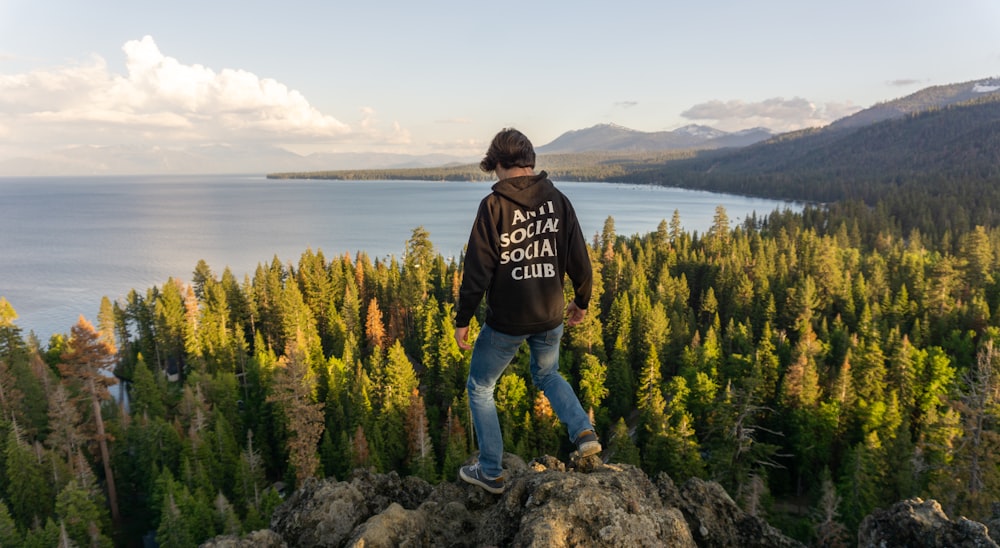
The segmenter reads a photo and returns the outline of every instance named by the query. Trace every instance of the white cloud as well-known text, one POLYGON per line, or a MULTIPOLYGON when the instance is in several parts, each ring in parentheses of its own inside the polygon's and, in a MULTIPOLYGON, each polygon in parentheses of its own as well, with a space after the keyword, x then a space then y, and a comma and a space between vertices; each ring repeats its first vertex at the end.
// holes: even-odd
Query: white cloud
MULTIPOLYGON (((259 77, 251 72, 226 68, 217 72, 202 65, 187 65, 161 53, 151 37, 147 36, 140 40, 129 41, 123 47, 126 57, 126 74, 114 74, 102 58, 93 57, 77 64, 16 74, 0 74, 0 127, 16 127, 20 142, 46 145, 146 143, 164 145, 249 141, 287 142, 329 142, 348 138, 353 132, 348 125, 312 106, 302 94, 273 79, 259 77)), ((366 128, 367 139, 378 140, 380 136, 375 127, 366 128)), ((401 130, 392 129, 388 137, 396 140, 401 130)))
POLYGON ((682 117, 695 121, 706 122, 722 130, 731 131, 756 127, 764 127, 781 132, 826 125, 838 119, 858 111, 861 108, 848 103, 827 103, 823 105, 817 105, 803 98, 784 99, 779 97, 757 102, 746 102, 739 100, 723 101, 715 100, 695 105, 681 113, 682 117))
POLYGON ((887 85, 894 87, 908 87, 920 84, 923 81, 916 79, 908 79, 905 78, 901 79, 897 79, 889 81, 887 85))

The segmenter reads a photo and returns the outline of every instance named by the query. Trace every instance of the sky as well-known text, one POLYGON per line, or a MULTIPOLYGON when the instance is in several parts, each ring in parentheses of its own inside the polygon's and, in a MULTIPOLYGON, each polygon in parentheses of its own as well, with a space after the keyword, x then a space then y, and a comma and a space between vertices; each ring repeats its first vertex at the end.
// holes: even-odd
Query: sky
POLYGON ((926 87, 1000 76, 1000 4, 997 0, 681 1, 660 0, 572 1, 341 1, 173 0, 169 2, 87 0, 0 0, 0 160, 82 145, 144 145, 170 148, 216 144, 271 144, 299 152, 365 152, 481 154, 499 128, 516 126, 539 147, 569 131, 609 122, 641 131, 673 130, 692 123, 732 131, 762 126, 778 132, 823 125, 879 102, 901 97, 926 87))

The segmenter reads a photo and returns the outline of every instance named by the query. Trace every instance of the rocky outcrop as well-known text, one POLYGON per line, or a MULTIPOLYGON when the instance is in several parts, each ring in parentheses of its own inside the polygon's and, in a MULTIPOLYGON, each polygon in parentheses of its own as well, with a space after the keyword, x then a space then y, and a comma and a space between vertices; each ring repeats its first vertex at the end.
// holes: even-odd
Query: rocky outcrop
MULTIPOLYGON (((528 463, 513 455, 505 455, 508 485, 503 495, 493 495, 458 480, 432 485, 418 478, 358 470, 347 481, 310 480, 275 511, 269 529, 241 537, 219 537, 202 545, 211 548, 345 547, 358 548, 443 546, 460 547, 512 546, 517 547, 560 547, 581 546, 627 548, 643 546, 792 548, 803 546, 760 519, 743 512, 719 484, 693 478, 677 486, 665 473, 653 480, 639 469, 628 465, 605 465, 595 456, 569 467, 554 457, 543 457, 528 463)), ((950 521, 937 502, 911 499, 867 516, 859 529, 859 547, 995 547, 986 525, 961 518, 950 521)), ((1000 506, 995 517, 1000 522, 1000 506)))
POLYGON ((914 498, 896 503, 887 509, 877 511, 866 517, 859 527, 858 546, 864 548, 873 547, 903 546, 916 548, 925 547, 975 548, 998 547, 997 543, 990 537, 986 525, 963 518, 952 520, 944 513, 939 503, 933 500, 924 501, 918 498, 914 498))
POLYGON ((569 469, 556 458, 544 457, 527 464, 516 456, 505 455, 508 485, 503 495, 493 495, 458 480, 432 485, 417 478, 358 471, 347 481, 310 480, 275 511, 269 529, 241 538, 221 536, 202 545, 217 548, 299 546, 349 547, 442 546, 507 546, 540 547, 603 546, 619 548, 629 546, 723 547, 728 546, 786 547, 801 546, 759 519, 743 513, 719 485, 694 479, 677 488, 665 474, 654 481, 639 469, 628 465, 604 465, 594 456, 569 469))
POLYGON ((745 513, 728 495, 721 485, 691 477, 680 489, 675 488, 670 478, 662 473, 658 480, 662 500, 669 506, 676 507, 682 511, 698 546, 725 547, 775 547, 792 548, 802 544, 787 537, 761 519, 745 513))
POLYGON ((992 516, 983 522, 988 527, 990 536, 994 542, 1000 544, 1000 502, 996 502, 991 505, 992 516))

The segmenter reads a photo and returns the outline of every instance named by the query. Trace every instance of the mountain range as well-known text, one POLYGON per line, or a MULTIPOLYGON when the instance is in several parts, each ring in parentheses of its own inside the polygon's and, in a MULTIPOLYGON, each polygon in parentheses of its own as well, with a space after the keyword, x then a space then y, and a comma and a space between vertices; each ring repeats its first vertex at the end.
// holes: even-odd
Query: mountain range
POLYGON ((317 170, 340 170, 365 168, 390 169, 404 169, 432 167, 458 163, 478 162, 478 157, 465 157, 441 154, 415 155, 371 152, 319 153, 300 155, 280 147, 268 145, 210 145, 177 149, 131 145, 127 146, 77 146, 52 151, 42 157, 23 157, 0 161, 0 176, 73 175, 105 174, 109 175, 130 174, 134 175, 180 173, 193 174, 261 174, 272 171, 317 170))
MULTIPOLYGON (((612 124, 602 124, 583 129, 567 131, 551 142, 536 148, 540 154, 560 155, 602 152, 621 154, 675 151, 703 151, 689 168, 697 170, 697 161, 722 161, 734 169, 745 169, 748 162, 765 163, 775 170, 813 149, 820 155, 829 153, 828 145, 854 130, 878 126, 882 123, 984 98, 1000 96, 1000 78, 989 78, 961 83, 929 87, 904 97, 880 103, 834 122, 829 126, 776 135, 764 127, 729 133, 703 125, 690 125, 671 131, 644 132, 612 124), (735 168, 741 161, 744 168, 735 168)), ((79 146, 52 151, 43 156, 17 158, 0 161, 0 175, 158 174, 163 173, 258 173, 430 168, 450 165, 475 164, 479 158, 440 154, 418 155, 379 153, 319 153, 300 155, 276 146, 264 145, 213 145, 175 149, 131 145, 127 146, 79 146)))
MULTIPOLYGON (((480 156, 470 157, 441 154, 416 155, 383 153, 318 153, 300 155, 277 146, 263 145, 214 145, 187 147, 179 149, 130 145, 126 146, 78 146, 52 151, 41 157, 25 157, 0 161, 0 175, 158 174, 163 173, 250 173, 354 170, 363 169, 376 170, 426 168, 478 162, 480 156)), ((552 142, 537 149, 539 153, 578 153, 598 151, 621 152, 643 152, 690 149, 711 149, 746 146, 772 137, 770 130, 761 128, 729 133, 705 126, 690 125, 671 131, 643 132, 612 124, 601 124, 590 128, 566 132, 552 142)))
POLYGON ((941 192, 948 181, 995 181, 1000 179, 1000 78, 929 88, 900 99, 876 105, 824 127, 782 134, 743 148, 705 151, 674 161, 646 165, 629 171, 628 180, 785 199, 820 201, 859 199, 871 204, 893 188, 912 183, 941 192))
POLYGON ((646 152, 688 149, 709 149, 746 146, 772 137, 773 133, 765 128, 755 128, 729 133, 703 125, 688 125, 672 131, 646 132, 631 129, 614 124, 601 124, 585 129, 570 131, 563 134, 550 143, 536 148, 539 154, 564 153, 577 153, 603 151, 618 152, 646 152))

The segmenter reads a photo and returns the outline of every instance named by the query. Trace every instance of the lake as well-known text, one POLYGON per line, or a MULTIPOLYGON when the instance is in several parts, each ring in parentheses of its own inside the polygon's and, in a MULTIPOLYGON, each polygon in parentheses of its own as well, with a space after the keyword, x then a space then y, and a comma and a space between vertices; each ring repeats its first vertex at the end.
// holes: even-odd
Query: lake
MULTIPOLYGON (((365 250, 371 258, 401 256, 414 228, 424 226, 439 254, 457 258, 465 245, 479 201, 490 192, 491 183, 464 182, 269 180, 262 176, 202 176, 74 177, 0 177, 0 296, 6 297, 18 314, 17 324, 26 333, 33 330, 45 344, 52 333, 67 333, 81 314, 94 323, 102 296, 120 300, 133 288, 141 292, 172 277, 189 282, 196 263, 203 258, 218 276, 228 265, 239 280, 272 257, 295 264, 306 249, 320 250, 328 257, 365 250)), ((724 206, 733 227, 754 211, 760 217, 780 208, 801 209, 799 205, 785 202, 664 187, 602 183, 556 182, 557 186, 573 201, 588 241, 601 232, 607 217, 613 217, 618 235, 648 234, 678 209, 684 230, 702 233, 711 226, 716 206, 724 206)))

